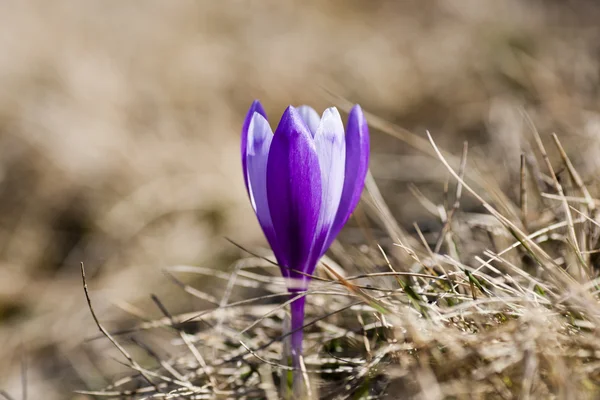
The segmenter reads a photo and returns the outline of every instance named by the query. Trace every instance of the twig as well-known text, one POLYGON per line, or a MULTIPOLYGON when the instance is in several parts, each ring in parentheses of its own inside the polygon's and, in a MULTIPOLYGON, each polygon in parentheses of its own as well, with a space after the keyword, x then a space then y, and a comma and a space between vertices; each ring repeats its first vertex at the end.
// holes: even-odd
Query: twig
MULTIPOLYGON (((553 183, 558 194, 563 198, 565 195, 562 186, 558 180, 540 136, 539 133, 533 124, 531 123, 533 135, 539 150, 545 162, 552 179, 553 183)), ((569 236, 573 246, 578 255, 577 260, 581 259, 579 246, 576 233, 574 228, 572 216, 569 207, 568 203, 565 198, 562 203, 565 214, 569 236)), ((582 264, 582 271, 584 271, 586 267, 582 264)))
MULTIPOLYGON (((552 134, 552 138, 554 139, 555 144, 572 180, 583 195, 586 201, 587 209, 593 214, 597 208, 594 200, 590 194, 582 179, 570 160, 556 134, 552 134)), ((580 252, 584 265, 589 265, 590 259, 589 255, 586 255, 588 247, 588 241, 587 236, 588 232, 586 229, 587 225, 584 225, 580 231, 580 252)))
POLYGON ((214 297, 195 288, 188 285, 176 278, 173 274, 166 270, 163 271, 165 277, 166 276, 171 280, 183 290, 189 294, 197 298, 207 301, 213 305, 217 306, 219 305, 218 300, 214 297))
MULTIPOLYGON (((242 264, 240 261, 235 264, 234 271, 231 273, 230 278, 227 282, 227 285, 223 295, 219 303, 219 308, 223 308, 227 306, 230 297, 234 287, 238 276, 239 271, 241 270, 242 264)), ((216 328, 218 332, 221 330, 225 315, 221 313, 217 318, 216 328)))
MULTIPOLYGON (((209 369, 208 365, 198 350, 192 342, 189 335, 183 330, 177 330, 181 338, 184 342, 202 369, 204 373, 208 378, 212 386, 214 391, 218 394, 222 394, 214 377, 209 369)), ((171 314, 160 300, 156 295, 152 294, 151 298, 164 315, 170 320, 172 325, 174 326, 174 320, 171 314)), ((187 388, 194 390, 191 385, 187 388)))
POLYGON ((304 360, 304 358, 301 354, 299 357, 300 367, 303 379, 305 383, 307 399, 312 399, 313 397, 312 390, 309 378, 307 369, 304 360))
POLYGON ((528 225, 527 211, 528 207, 527 188, 527 174, 526 161, 525 154, 521 154, 520 159, 520 195, 519 199, 520 201, 521 221, 524 227, 527 229, 528 225))
POLYGON ((277 263, 265 257, 259 255, 251 251, 229 238, 225 237, 226 240, 243 251, 253 256, 261 259, 277 267, 286 269, 297 274, 310 278, 313 280, 328 281, 328 280, 319 277, 315 275, 308 274, 302 271, 280 265, 277 263))
POLYGON ((129 362, 131 367, 140 373, 145 380, 153 387, 154 387, 157 392, 162 392, 153 382, 143 369, 129 354, 110 334, 101 324, 98 319, 92 306, 91 299, 89 295, 85 272, 84 262, 81 262, 81 273, 84 291, 89 310, 97 326, 100 331, 121 353, 129 362))
MULTIPOLYGON (((455 200, 453 204, 452 209, 447 212, 446 220, 434 248, 434 253, 439 253, 440 250, 446 236, 451 227, 452 218, 460 206, 460 201, 462 194, 462 181, 465 175, 466 166, 468 150, 468 141, 464 141, 463 146, 463 150, 459 170, 459 175, 461 179, 457 183, 455 195, 455 200)), ((444 188, 446 194, 448 189, 446 184, 444 188)))
POLYGON ((153 358, 168 372, 176 379, 182 381, 186 381, 185 377, 180 374, 174 367, 164 360, 151 348, 147 345, 136 338, 132 337, 131 336, 130 340, 139 347, 143 349, 148 354, 153 358))
POLYGON ((585 199, 586 199, 587 205, 590 210, 594 210, 596 207, 595 201, 590 194, 580 175, 574 167, 570 159, 566 153, 556 134, 553 132, 552 137, 563 161, 566 166, 569 173, 574 182, 577 187, 582 193, 585 199))

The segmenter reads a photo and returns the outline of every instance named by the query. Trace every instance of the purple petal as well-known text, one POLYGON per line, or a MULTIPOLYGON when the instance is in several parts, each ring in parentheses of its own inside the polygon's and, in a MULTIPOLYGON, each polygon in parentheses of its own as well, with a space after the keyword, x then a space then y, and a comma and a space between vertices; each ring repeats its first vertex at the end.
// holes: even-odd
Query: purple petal
MULTIPOLYGON (((278 252, 281 256, 279 263, 289 268, 301 271, 306 271, 312 267, 308 265, 318 222, 321 203, 321 180, 319 164, 314 142, 311 135, 298 112, 291 106, 284 113, 274 136, 269 154, 267 168, 267 194, 269 207, 277 240, 278 252)), ((292 273, 291 277, 304 279, 301 275, 292 273)))
POLYGON ((344 184, 346 148, 344 127, 338 110, 333 107, 325 110, 314 139, 321 171, 322 189, 322 200, 315 244, 315 264, 326 250, 322 249, 335 218, 339 206, 344 184))
POLYGON ((267 195, 267 164, 270 147, 273 138, 273 134, 268 122, 261 114, 255 112, 250 122, 248 132, 246 157, 248 190, 251 202, 259 222, 268 241, 275 253, 277 247, 276 238, 269 209, 267 195))
POLYGON ((350 112, 348 119, 346 142, 345 177, 343 189, 339 206, 334 222, 322 251, 325 253, 351 215, 358 203, 364 186, 365 179, 368 169, 370 144, 369 143, 369 132, 367 123, 360 106, 356 104, 350 112))
POLYGON ((301 117, 304 122, 309 129, 313 137, 315 136, 316 132, 321 120, 321 118, 317 112, 311 107, 306 105, 302 105, 297 108, 297 110, 301 117))
POLYGON ((267 116, 261 104, 258 100, 254 100, 252 104, 249 109, 244 121, 242 129, 241 142, 241 151, 242 165, 244 181, 248 191, 248 187, 247 158, 247 151, 248 133, 251 121, 255 112, 259 113, 261 115, 267 120, 267 116))

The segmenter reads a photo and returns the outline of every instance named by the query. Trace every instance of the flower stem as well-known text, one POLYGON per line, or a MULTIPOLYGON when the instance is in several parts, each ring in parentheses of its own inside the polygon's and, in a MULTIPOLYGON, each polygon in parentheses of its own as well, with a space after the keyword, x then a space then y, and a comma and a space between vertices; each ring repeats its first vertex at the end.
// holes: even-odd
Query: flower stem
MULTIPOLYGON (((293 366, 299 368, 299 358, 302 354, 303 335, 303 331, 305 307, 305 296, 298 298, 291 303, 291 348, 293 360, 293 366)), ((298 293, 292 291, 291 296, 293 298, 298 296, 298 293)))
MULTIPOLYGON (((293 373, 293 392, 295 396, 300 395, 303 391, 304 384, 301 370, 300 357, 302 356, 303 342, 303 330, 305 311, 305 295, 291 302, 291 346, 293 373)), ((292 298, 298 297, 298 292, 291 292, 290 294, 292 298)))

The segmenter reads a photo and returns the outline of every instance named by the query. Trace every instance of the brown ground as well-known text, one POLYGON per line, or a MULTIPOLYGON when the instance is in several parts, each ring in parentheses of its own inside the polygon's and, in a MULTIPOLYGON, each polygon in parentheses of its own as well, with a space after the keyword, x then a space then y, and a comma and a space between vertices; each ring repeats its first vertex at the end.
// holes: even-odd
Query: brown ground
MULTIPOLYGON (((308 103, 320 110, 332 103, 343 105, 341 97, 362 105, 364 109, 423 136, 428 128, 444 149, 459 154, 464 139, 469 139, 471 153, 485 156, 484 170, 491 171, 511 198, 516 198, 520 149, 527 148, 526 130, 518 110, 526 110, 544 136, 555 130, 592 189, 596 184, 588 179, 600 170, 598 89, 600 80, 599 7, 593 1, 445 0, 407 1, 302 0, 293 2, 216 0, 172 1, 14 0, 0 4, 0 388, 19 399, 22 359, 26 360, 30 399, 79 398, 72 391, 100 381, 97 377, 119 365, 102 354, 108 343, 80 344, 97 333, 80 288, 79 262, 85 261, 97 313, 113 328, 128 317, 115 304, 131 303, 158 317, 148 295, 155 293, 175 311, 187 311, 207 305, 186 296, 160 272, 163 267, 182 264, 225 269, 242 253, 223 238, 228 237, 251 248, 264 243, 246 198, 240 172, 238 140, 244 114, 253 98, 260 98, 274 121, 288 104, 308 103)), ((423 191, 440 193, 447 173, 440 165, 375 129, 373 133, 372 171, 395 217, 406 227, 414 221, 438 229, 406 189, 407 182, 415 182, 423 191)))

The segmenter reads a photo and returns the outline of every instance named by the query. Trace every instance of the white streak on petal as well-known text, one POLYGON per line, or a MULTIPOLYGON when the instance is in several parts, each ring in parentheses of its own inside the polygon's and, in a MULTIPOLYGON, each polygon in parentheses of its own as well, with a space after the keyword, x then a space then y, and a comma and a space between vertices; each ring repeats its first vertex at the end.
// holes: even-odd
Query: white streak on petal
POLYGON ((268 122, 263 116, 255 112, 250 123, 248 136, 247 149, 247 165, 250 200, 258 218, 259 222, 269 241, 273 240, 273 227, 268 206, 266 181, 267 183, 267 175, 266 171, 268 156, 273 134, 268 122))
POLYGON ((321 232, 324 241, 325 241, 337 212, 339 206, 344 183, 346 150, 345 147, 345 136, 344 127, 338 110, 334 107, 326 109, 324 113, 316 132, 314 140, 321 170, 322 186, 322 204, 320 216, 320 229, 316 232, 321 232))
POLYGON ((321 119, 319 115, 312 107, 306 105, 302 105, 296 108, 302 119, 309 129, 309 130, 314 138, 315 135, 321 119))

